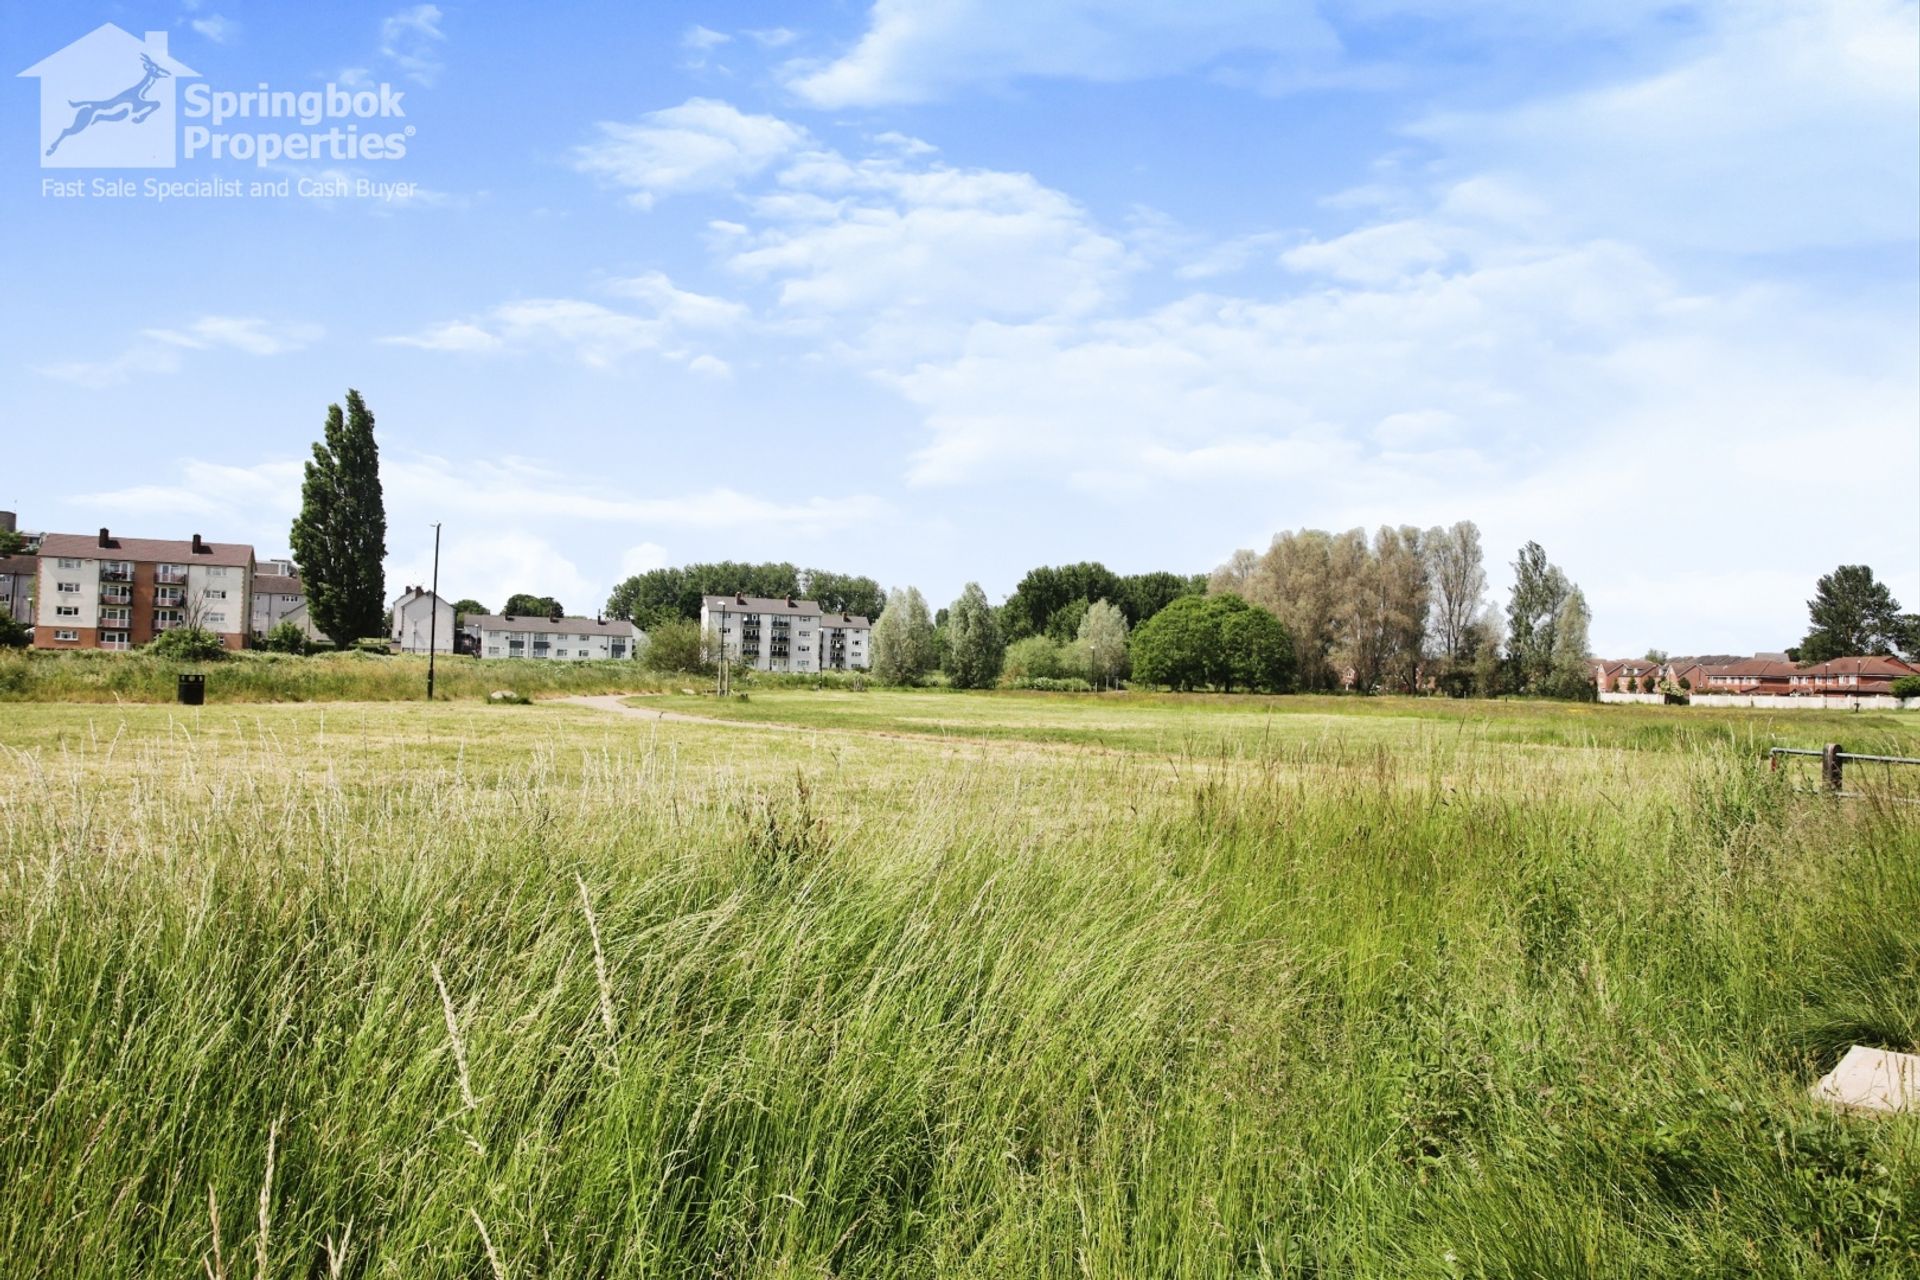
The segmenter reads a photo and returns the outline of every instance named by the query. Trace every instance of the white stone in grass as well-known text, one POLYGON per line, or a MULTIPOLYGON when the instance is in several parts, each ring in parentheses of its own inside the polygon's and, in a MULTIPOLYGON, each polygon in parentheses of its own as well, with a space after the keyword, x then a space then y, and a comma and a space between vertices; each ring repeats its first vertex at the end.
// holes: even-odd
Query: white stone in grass
POLYGON ((1835 1068, 1812 1086, 1811 1093, 1817 1099, 1847 1110, 1897 1112, 1911 1110, 1920 1111, 1920 1056, 1853 1045, 1835 1068))

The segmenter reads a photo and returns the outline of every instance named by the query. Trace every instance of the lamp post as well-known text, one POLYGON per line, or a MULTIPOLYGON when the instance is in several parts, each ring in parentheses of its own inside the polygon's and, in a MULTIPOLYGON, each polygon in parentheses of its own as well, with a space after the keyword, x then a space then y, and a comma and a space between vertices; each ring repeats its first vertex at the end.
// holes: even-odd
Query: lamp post
POLYGON ((437 619, 439 600, 437 593, 441 524, 436 521, 433 526, 435 530, 434 556, 430 606, 429 651, 429 668, 427 676, 427 700, 432 701, 434 697, 435 675, 435 665, 437 654, 437 619))

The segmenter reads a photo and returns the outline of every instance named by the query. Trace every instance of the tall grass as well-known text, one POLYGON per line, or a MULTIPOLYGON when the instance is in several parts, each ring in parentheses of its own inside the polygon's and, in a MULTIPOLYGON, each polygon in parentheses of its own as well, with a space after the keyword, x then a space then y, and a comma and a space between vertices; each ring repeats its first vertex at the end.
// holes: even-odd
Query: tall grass
POLYGON ((110 713, 13 755, 0 820, 0 1275, 594 1276, 1895 1275, 1920 1271, 1920 1119, 1836 1117, 1806 1099, 1806 1085, 1855 1039, 1907 1049, 1920 1040, 1920 830, 1904 805, 1800 797, 1732 746, 1669 752, 1646 785, 1622 791, 1607 753, 1564 751, 1546 763, 1487 738, 1409 737, 1398 751, 1292 742, 1226 756, 1031 754, 858 740, 827 751, 796 736, 625 724, 558 709, 491 714, 410 707, 382 713, 393 741, 317 710, 110 713), (424 734, 474 745, 420 761, 424 734))
MULTIPOLYGON (((428 661, 424 656, 347 652, 299 656, 250 651, 234 653, 212 663, 180 662, 142 652, 0 650, 0 702, 174 702, 178 675, 187 672, 205 673, 209 702, 424 701, 428 661)), ((441 655, 436 662, 436 696, 443 698, 476 698, 505 687, 524 694, 632 692, 683 686, 688 679, 649 672, 633 661, 484 661, 470 657, 441 655)))

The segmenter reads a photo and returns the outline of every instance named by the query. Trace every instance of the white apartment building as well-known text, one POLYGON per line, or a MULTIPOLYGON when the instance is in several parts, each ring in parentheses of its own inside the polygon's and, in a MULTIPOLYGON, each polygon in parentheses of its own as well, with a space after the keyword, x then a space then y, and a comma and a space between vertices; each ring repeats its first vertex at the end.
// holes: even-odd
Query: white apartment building
POLYGON ((464 629, 476 639, 478 656, 484 659, 623 660, 637 657, 645 636, 632 622, 574 617, 551 617, 516 615, 468 615, 464 629))
POLYGON ((259 561, 253 576, 252 595, 251 629, 257 635, 264 636, 306 600, 296 565, 288 559, 259 561))
POLYGON ((422 586, 411 586, 391 603, 392 625, 390 639, 402 653, 427 653, 430 646, 438 653, 453 653, 455 646, 455 615, 453 606, 422 586))
POLYGON ((34 643, 36 647, 126 649, 142 646, 164 630, 196 625, 218 637, 229 650, 244 648, 251 614, 250 593, 255 562, 251 545, 206 543, 197 533, 188 541, 116 538, 104 527, 95 536, 49 533, 42 538, 36 587, 34 643))
POLYGON ((871 626, 869 619, 858 615, 823 611, 816 601, 736 595, 703 597, 700 619, 703 633, 716 637, 723 653, 730 661, 766 671, 799 673, 841 669, 866 669, 870 666, 871 626))

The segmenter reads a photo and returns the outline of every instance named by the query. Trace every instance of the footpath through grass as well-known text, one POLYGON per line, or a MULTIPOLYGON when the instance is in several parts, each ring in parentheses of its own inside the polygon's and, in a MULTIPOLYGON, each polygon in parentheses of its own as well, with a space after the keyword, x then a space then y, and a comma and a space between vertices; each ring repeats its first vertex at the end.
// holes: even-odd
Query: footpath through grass
MULTIPOLYGON (((967 739, 757 732, 553 706, 52 707, 0 709, 0 1111, 0 1275, 693 1276, 1882 1276, 1920 1273, 1920 1118, 1836 1117, 1804 1093, 1853 1041, 1910 1049, 1920 1040, 1920 825, 1909 805, 1793 795, 1740 734, 1639 728, 1612 739, 1499 705, 1453 725, 1371 703, 1276 706, 1270 725, 1241 702, 1098 702, 1102 750, 1022 749, 1008 738, 1069 732, 1043 700, 872 694, 866 715, 968 719, 967 739)), ((768 714, 789 699, 758 695, 726 711, 768 714)))

